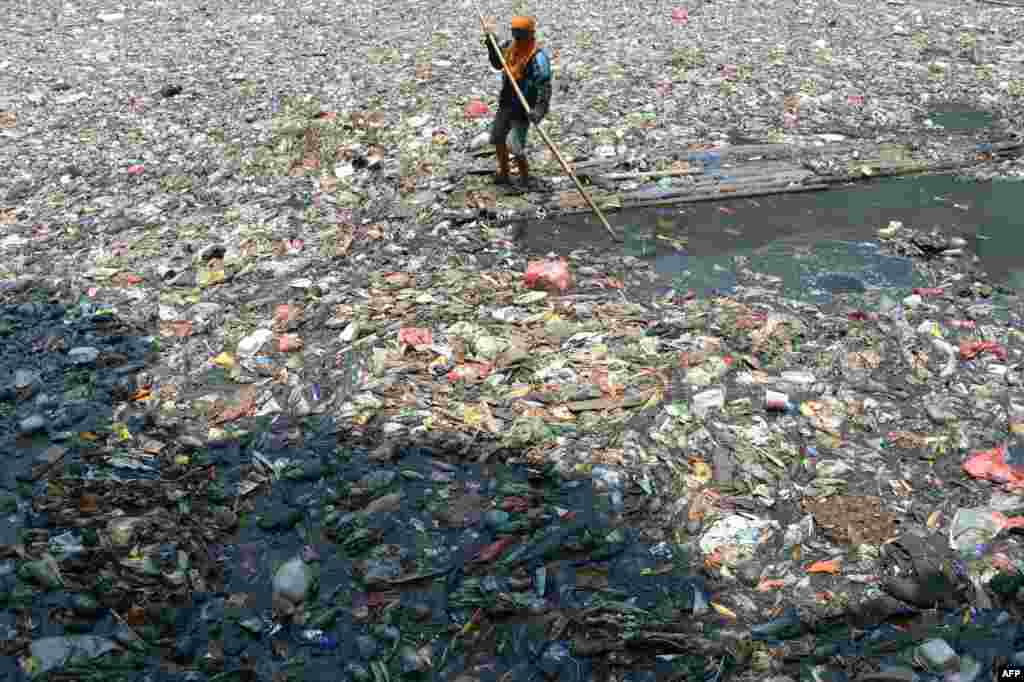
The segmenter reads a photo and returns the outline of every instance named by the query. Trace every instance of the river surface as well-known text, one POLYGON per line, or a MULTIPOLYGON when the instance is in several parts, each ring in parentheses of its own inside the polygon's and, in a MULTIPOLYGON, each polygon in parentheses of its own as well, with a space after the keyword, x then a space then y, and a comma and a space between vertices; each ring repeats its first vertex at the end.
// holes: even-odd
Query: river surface
POLYGON ((618 249, 650 262, 657 277, 651 292, 673 288, 702 292, 727 291, 735 284, 734 256, 748 256, 751 269, 782 278, 786 295, 820 303, 827 302, 832 293, 849 293, 879 287, 900 290, 929 283, 918 280, 909 260, 881 255, 877 249, 878 230, 900 220, 906 227, 963 236, 993 282, 1024 290, 1024 222, 1019 205, 1024 182, 966 182, 950 174, 883 179, 816 192, 623 211, 607 215, 610 224, 625 237, 622 245, 613 245, 597 218, 591 214, 566 215, 543 223, 531 222, 522 233, 523 245, 532 252, 567 253, 576 248, 618 249))
MULTIPOLYGON (((657 276, 650 289, 654 295, 671 288, 704 292, 727 291, 736 284, 734 256, 747 256, 753 270, 782 278, 785 295, 823 304, 835 293, 849 294, 872 288, 905 289, 923 284, 908 259, 883 256, 877 249, 877 231, 896 220, 911 228, 963 236, 993 283, 1024 291, 1024 220, 1020 203, 1024 182, 972 182, 949 174, 887 178, 835 188, 826 191, 623 211, 606 216, 613 228, 625 237, 622 245, 613 244, 596 217, 589 213, 559 217, 555 220, 528 224, 522 234, 523 246, 533 253, 548 252, 567 253, 575 248, 621 249, 627 254, 650 261, 657 276)), ((992 113, 956 103, 935 103, 923 124, 934 129, 1006 137, 995 132, 992 113)))

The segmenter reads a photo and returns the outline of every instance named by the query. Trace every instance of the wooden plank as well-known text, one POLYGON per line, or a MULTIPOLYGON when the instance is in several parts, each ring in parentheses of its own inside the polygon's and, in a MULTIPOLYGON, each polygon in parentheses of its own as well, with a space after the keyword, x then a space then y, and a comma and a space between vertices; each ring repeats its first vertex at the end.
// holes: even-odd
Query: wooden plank
MULTIPOLYGON (((768 182, 737 188, 727 185, 725 193, 719 188, 714 191, 693 192, 683 195, 660 196, 652 199, 631 200, 627 197, 620 197, 622 205, 620 210, 687 203, 695 203, 711 201, 725 201, 733 199, 794 193, 802 193, 810 191, 820 191, 830 189, 831 185, 823 183, 793 185, 783 182, 768 182)), ((555 201, 543 206, 549 217, 560 215, 571 215, 579 213, 586 213, 590 209, 564 209, 555 201)), ((528 213, 518 219, 529 217, 528 213)), ((510 221, 517 220, 510 217, 510 221)))
POLYGON ((575 174, 582 170, 587 170, 609 166, 615 166, 626 160, 626 157, 613 157, 605 159, 596 159, 569 164, 575 174))
POLYGON ((706 176, 696 178, 693 186, 698 187, 706 185, 721 184, 747 184, 753 182, 769 181, 775 179, 801 182, 808 178, 816 176, 813 171, 795 168, 776 172, 741 174, 723 173, 721 178, 706 176))
POLYGON ((722 159, 734 157, 750 157, 761 156, 767 158, 779 158, 784 159, 796 156, 815 156, 840 154, 853 151, 854 147, 849 143, 825 143, 819 146, 815 145, 800 146, 791 144, 770 143, 766 144, 729 146, 709 151, 717 151, 722 159))
POLYGON ((811 171, 797 169, 793 166, 787 166, 793 169, 779 173, 771 173, 731 178, 727 180, 717 179, 710 176, 701 176, 692 185, 673 187, 660 191, 652 187, 645 190, 637 190, 620 196, 620 201, 664 201, 675 198, 696 196, 713 190, 722 193, 722 189, 726 190, 724 194, 733 194, 748 190, 751 186, 801 184, 815 176, 811 171))
POLYGON ((741 163, 727 164, 723 164, 722 169, 734 174, 750 171, 751 172, 763 172, 793 170, 806 170, 798 163, 786 160, 773 160, 761 159, 763 160, 745 161, 741 163))
POLYGON ((863 182, 878 178, 934 173, 943 173, 953 171, 962 170, 978 164, 977 160, 969 162, 948 162, 928 164, 916 163, 910 166, 905 162, 879 167, 871 167, 872 174, 867 176, 860 172, 852 173, 844 173, 816 176, 814 181, 831 185, 855 182, 863 182))
POLYGON ((722 193, 703 193, 690 196, 677 197, 664 200, 641 201, 627 204, 623 202, 622 210, 628 209, 700 202, 717 201, 785 194, 805 193, 815 191, 825 191, 832 187, 827 184, 814 184, 812 185, 786 186, 778 186, 762 185, 736 192, 722 193))
POLYGON ((701 174, 704 170, 695 168, 693 169, 662 171, 639 172, 633 173, 606 173, 595 177, 605 180, 627 180, 651 177, 670 177, 701 174))
POLYGON ((730 175, 719 178, 700 179, 692 185, 693 189, 700 190, 721 185, 744 185, 775 181, 802 182, 814 176, 813 172, 805 171, 788 171, 779 173, 765 173, 745 175, 730 175))
POLYGON ((777 143, 766 143, 768 144, 734 145, 705 151, 718 152, 721 158, 736 156, 744 156, 748 157, 757 156, 784 155, 792 154, 796 149, 793 145, 777 143))

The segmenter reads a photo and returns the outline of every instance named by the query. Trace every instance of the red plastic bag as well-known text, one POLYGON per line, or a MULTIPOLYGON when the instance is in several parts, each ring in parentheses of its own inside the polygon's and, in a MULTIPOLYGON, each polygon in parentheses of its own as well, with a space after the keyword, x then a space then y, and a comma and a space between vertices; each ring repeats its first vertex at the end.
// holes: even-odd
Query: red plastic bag
POLYGON ((998 512, 993 512, 993 517, 1002 524, 1003 529, 1017 529, 1024 528, 1024 517, 1019 516, 1013 517, 1006 517, 1005 515, 998 512))
POLYGON ((471 100, 466 106, 464 110, 466 117, 472 119, 477 118, 481 118, 489 114, 490 110, 487 104, 479 100, 471 100))
POLYGON ((936 296, 941 296, 945 291, 941 288, 913 288, 912 293, 923 297, 936 296))
POLYGON ((534 289, 545 289, 550 291, 565 292, 572 284, 572 279, 566 258, 561 258, 557 260, 533 261, 529 262, 524 278, 524 282, 527 288, 534 289))
POLYGON ((1024 488, 1024 471, 1010 466, 1005 459, 1006 450, 1003 445, 995 448, 973 454, 962 465, 964 470, 973 477, 999 483, 1005 483, 1007 488, 1024 488))
POLYGON ((975 341, 973 342, 963 342, 960 346, 960 355, 962 359, 967 360, 971 359, 984 352, 992 352, 999 360, 1004 361, 1008 358, 1008 354, 1005 348, 1000 344, 994 341, 975 341))

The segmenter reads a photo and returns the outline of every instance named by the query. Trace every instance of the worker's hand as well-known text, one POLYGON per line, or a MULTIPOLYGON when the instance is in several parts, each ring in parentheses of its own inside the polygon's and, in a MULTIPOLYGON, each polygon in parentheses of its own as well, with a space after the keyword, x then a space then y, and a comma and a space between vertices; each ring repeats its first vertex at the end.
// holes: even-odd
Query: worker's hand
POLYGON ((484 17, 482 21, 482 25, 485 36, 488 34, 494 34, 496 30, 496 20, 492 17, 484 17))

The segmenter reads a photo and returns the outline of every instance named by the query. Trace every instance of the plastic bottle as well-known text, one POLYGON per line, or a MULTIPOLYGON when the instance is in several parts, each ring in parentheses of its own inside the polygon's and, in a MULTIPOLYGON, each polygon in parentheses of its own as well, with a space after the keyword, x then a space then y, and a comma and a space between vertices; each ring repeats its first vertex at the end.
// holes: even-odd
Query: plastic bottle
POLYGON ((767 411, 787 413, 788 414, 795 411, 795 407, 791 401, 788 394, 780 392, 768 390, 765 396, 765 408, 767 411))

